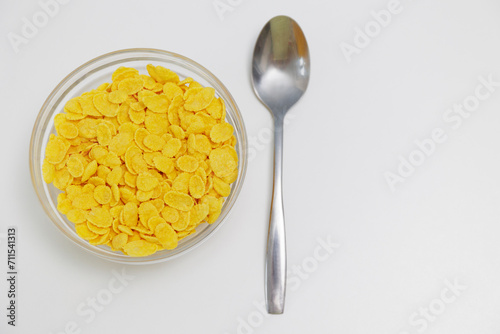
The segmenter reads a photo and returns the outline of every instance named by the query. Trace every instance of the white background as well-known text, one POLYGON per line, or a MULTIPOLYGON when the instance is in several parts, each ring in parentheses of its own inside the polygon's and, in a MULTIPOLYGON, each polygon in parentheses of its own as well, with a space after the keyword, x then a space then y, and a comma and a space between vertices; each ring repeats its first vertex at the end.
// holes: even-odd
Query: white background
POLYGON ((446 110, 474 93, 480 75, 500 81, 500 2, 493 0, 400 0, 401 11, 349 63, 340 48, 342 42, 353 44, 356 27, 362 28, 373 19, 370 12, 387 8, 387 0, 287 1, 219 0, 232 9, 218 14, 212 1, 69 1, 15 53, 7 34, 22 34, 23 18, 33 21, 33 15, 42 10, 37 0, 4 0, 0 2, 1 190, 0 234, 11 224, 19 227, 18 327, 12 328, 6 324, 5 240, 1 240, 0 333, 64 333, 66 325, 76 322, 76 333, 354 333, 392 334, 411 333, 500 333, 500 324, 500 87, 456 129, 442 119, 446 110), (92 320, 77 313, 77 306, 105 292, 115 270, 122 271, 124 267, 93 257, 66 240, 44 213, 33 190, 29 174, 28 149, 33 123, 47 95, 67 74, 81 64, 106 52, 133 47, 150 47, 172 51, 190 57, 215 73, 233 94, 241 110, 257 156, 250 162, 244 187, 229 221, 206 244, 174 261, 149 266, 125 267, 126 273, 135 277, 92 320), (298 21, 308 39, 312 61, 312 76, 307 93, 293 109, 285 135, 284 185, 289 267, 309 265, 307 274, 292 273, 295 288, 288 291, 285 315, 264 318, 253 303, 263 301, 264 256, 271 188, 272 150, 267 135, 273 123, 270 114, 253 95, 249 77, 251 54, 260 29, 271 17, 285 13, 298 21), (443 128, 447 139, 392 192, 383 174, 397 171, 400 156, 406 158, 418 148, 413 141, 429 138, 433 129, 443 128), (322 263, 313 257, 319 238, 330 238, 341 246, 322 263), (447 287, 447 280, 467 287, 446 304, 440 295, 447 287), (418 313, 430 306, 434 308, 427 321, 418 313))

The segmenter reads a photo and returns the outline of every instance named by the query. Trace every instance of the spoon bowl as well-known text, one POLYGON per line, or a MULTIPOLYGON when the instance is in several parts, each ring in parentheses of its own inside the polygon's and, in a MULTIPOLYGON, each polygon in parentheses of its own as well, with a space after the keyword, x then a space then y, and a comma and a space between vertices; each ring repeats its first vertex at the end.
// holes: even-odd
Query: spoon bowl
POLYGON ((307 41, 299 25, 292 18, 285 16, 278 16, 271 19, 263 28, 257 40, 254 51, 252 63, 252 79, 254 90, 259 99, 269 108, 273 115, 285 113, 299 100, 306 90, 309 81, 310 71, 310 61, 307 41))
POLYGON ((286 288, 286 259, 285 224, 282 189, 283 134, 284 118, 287 112, 303 95, 308 85, 310 73, 310 60, 307 42, 299 25, 292 18, 285 16, 278 16, 271 19, 263 28, 256 42, 252 62, 252 81, 254 90, 257 96, 273 115, 274 125, 274 165, 273 188, 267 245, 265 275, 265 289, 267 309, 270 314, 283 314, 286 288))

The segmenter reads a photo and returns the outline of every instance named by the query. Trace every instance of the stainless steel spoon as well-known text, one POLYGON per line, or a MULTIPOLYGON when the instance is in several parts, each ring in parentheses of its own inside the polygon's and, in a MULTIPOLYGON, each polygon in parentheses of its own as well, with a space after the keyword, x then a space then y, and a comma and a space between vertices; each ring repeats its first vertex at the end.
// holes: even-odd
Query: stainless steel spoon
POLYGON ((299 25, 292 18, 285 16, 276 16, 265 25, 258 38, 255 46, 252 63, 252 79, 254 91, 263 104, 270 110, 273 116, 275 132, 274 137, 274 181, 268 235, 265 274, 265 290, 268 314, 282 314, 284 309, 286 282, 286 257, 284 213, 282 195, 282 170, 284 117, 287 112, 303 95, 308 85, 310 73, 310 61, 308 47, 305 37, 299 25))

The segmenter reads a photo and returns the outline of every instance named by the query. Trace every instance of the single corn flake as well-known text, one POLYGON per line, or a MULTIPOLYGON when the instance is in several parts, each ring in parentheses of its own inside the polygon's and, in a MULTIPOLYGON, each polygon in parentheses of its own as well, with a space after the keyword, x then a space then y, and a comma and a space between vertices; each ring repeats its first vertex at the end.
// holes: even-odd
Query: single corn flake
POLYGON ((77 177, 81 177, 83 174, 84 170, 84 166, 81 160, 75 156, 70 156, 67 162, 66 163, 67 169, 72 176, 76 178, 77 177))
POLYGON ((56 126, 57 132, 63 137, 67 139, 73 139, 77 137, 78 135, 78 130, 77 126, 72 123, 68 122, 63 122, 58 126, 56 126))
POLYGON ((175 191, 170 191, 165 194, 164 199, 165 203, 173 208, 183 211, 188 211, 193 207, 194 203, 194 201, 192 197, 184 193, 179 192, 175 191))
POLYGON ((87 214, 86 219, 93 224, 99 227, 109 227, 112 225, 113 219, 109 210, 103 207, 98 207, 96 206, 91 208, 91 211, 87 214))
POLYGON ((199 165, 199 161, 195 158, 192 156, 187 155, 183 155, 177 159, 177 165, 180 170, 187 172, 195 172, 199 165))
POLYGON ((168 98, 164 95, 155 95, 153 96, 148 96, 144 97, 143 102, 147 108, 156 113, 160 113, 164 114, 167 113, 169 106, 169 102, 168 98))
POLYGON ((173 223, 177 222, 179 218, 179 212, 175 209, 171 207, 167 206, 166 206, 162 209, 161 213, 161 215, 165 220, 166 222, 173 223))
POLYGON ((172 159, 165 156, 159 156, 152 159, 155 167, 160 171, 166 174, 170 173, 171 172, 175 169, 175 165, 172 159))
POLYGON ((118 114, 119 106, 120 105, 112 103, 108 100, 108 96, 107 92, 102 94, 98 94, 94 95, 93 99, 93 103, 96 109, 104 116, 110 117, 114 117, 118 114))
POLYGON ((102 122, 98 126, 96 130, 96 134, 98 143, 103 146, 106 146, 110 144, 112 137, 112 133, 110 128, 106 123, 102 122))
POLYGON ((174 72, 159 65, 155 67, 155 66, 149 64, 148 66, 147 64, 147 70, 151 77, 161 84, 168 82, 178 83, 179 79, 178 75, 174 72))
POLYGON ((189 192, 193 198, 199 199, 203 196, 205 189, 205 184, 200 176, 196 175, 192 175, 189 181, 189 192))
POLYGON ((230 139, 234 131, 234 129, 231 124, 224 122, 223 122, 213 126, 210 132, 210 136, 211 140, 215 143, 220 143, 230 139))
POLYGON ((211 167, 215 175, 219 177, 223 177, 231 174, 237 167, 237 161, 232 153, 228 150, 224 148, 218 148, 211 151, 209 157, 211 167))
POLYGON ((162 149, 166 143, 165 142, 160 136, 154 134, 150 134, 144 138, 143 143, 146 147, 153 151, 158 151, 162 150, 162 149))
POLYGON ((147 224, 149 228, 149 230, 154 231, 155 231, 156 226, 160 224, 165 224, 166 222, 162 217, 158 216, 153 216, 148 220, 147 224))
POLYGON ((179 151, 182 145, 181 140, 177 138, 171 138, 166 144, 163 148, 162 153, 165 156, 170 158, 176 155, 179 151))
POLYGON ((137 176, 136 183, 137 189, 144 191, 150 191, 154 189, 159 183, 158 179, 152 175, 148 173, 142 173, 137 176))
POLYGON ((154 254, 157 251, 158 247, 156 244, 143 240, 136 240, 134 241, 128 242, 127 244, 123 246, 123 249, 126 254, 133 257, 142 257, 154 254))
POLYGON ((87 224, 83 223, 81 223, 75 225, 75 229, 78 235, 84 239, 87 240, 91 240, 98 237, 99 235, 93 232, 88 229, 87 224))
MULTIPOLYGON (((117 90, 109 93, 108 98, 108 100, 112 103, 116 104, 120 104, 126 101, 127 97, 127 93, 121 90, 117 90)), ((119 111, 120 113, 120 108, 119 111)))
POLYGON ((128 235, 125 233, 120 233, 115 236, 114 236, 112 240, 112 247, 118 250, 122 249, 127 243, 128 239, 128 235))
POLYGON ((170 250, 176 248, 178 244, 178 237, 176 232, 169 224, 165 223, 161 223, 156 226, 155 230, 155 234, 158 240, 165 249, 170 250))
POLYGON ((182 211, 180 212, 179 213, 179 218, 176 222, 171 224, 172 228, 177 231, 183 231, 188 227, 190 220, 190 211, 186 212, 187 211, 182 211))
POLYGON ((139 207, 139 211, 138 209, 139 215, 139 219, 141 223, 144 227, 148 228, 148 220, 152 217, 160 215, 157 209, 152 203, 148 202, 143 202, 139 207))
POLYGON ((45 158, 42 164, 42 172, 43 178, 46 183, 52 183, 54 179, 55 175, 55 166, 52 164, 45 158))
POLYGON ((189 111, 198 111, 204 109, 209 106, 213 99, 215 94, 215 90, 211 87, 199 88, 189 88, 184 95, 185 104, 184 102, 184 108, 189 111))
POLYGON ((174 180, 172 184, 172 189, 187 194, 189 191, 189 183, 192 176, 192 174, 191 173, 183 172, 178 175, 174 180))
POLYGON ((225 197, 229 196, 231 189, 230 185, 226 183, 219 178, 218 177, 214 177, 213 180, 213 186, 216 192, 222 196, 225 197))
POLYGON ((53 136, 51 136, 47 144, 45 152, 45 157, 49 163, 53 164, 57 164, 63 161, 70 146, 68 143, 61 138, 53 136))
POLYGON ((129 202, 124 205, 122 212, 123 218, 123 224, 130 227, 136 226, 138 222, 138 205, 132 202, 129 202))
POLYGON ((102 185, 97 185, 94 191, 94 198, 98 204, 106 204, 110 203, 112 197, 112 193, 110 188, 108 186, 102 185))
POLYGON ((143 88, 144 82, 142 78, 137 76, 138 77, 134 77, 123 79, 118 85, 118 90, 123 92, 128 95, 132 95, 138 92, 143 88))
POLYGON ((163 91, 169 100, 171 101, 175 96, 180 95, 182 96, 183 95, 183 91, 182 90, 179 86, 172 82, 166 82, 163 87, 163 91))

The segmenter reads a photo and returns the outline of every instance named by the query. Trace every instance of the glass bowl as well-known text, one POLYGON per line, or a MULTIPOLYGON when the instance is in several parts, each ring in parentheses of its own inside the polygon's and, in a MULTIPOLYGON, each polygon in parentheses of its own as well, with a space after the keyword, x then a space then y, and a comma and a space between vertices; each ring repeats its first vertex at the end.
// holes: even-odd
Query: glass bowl
POLYGON ((247 138, 243 120, 239 110, 233 98, 225 86, 207 69, 190 59, 174 53, 153 49, 126 49, 105 54, 90 61, 77 68, 59 83, 49 96, 43 105, 34 125, 30 145, 30 169, 33 186, 46 213, 60 231, 71 241, 85 250, 99 257, 115 262, 133 264, 144 264, 155 263, 175 258, 198 246, 210 236, 227 220, 233 206, 239 195, 245 176, 247 164, 247 138), (161 65, 172 70, 178 74, 181 80, 189 76, 204 86, 214 87, 217 96, 222 98, 226 105, 226 121, 233 125, 237 140, 236 149, 239 159, 238 170, 239 174, 237 179, 232 185, 231 193, 226 199, 219 218, 212 224, 204 223, 198 226, 195 233, 179 241, 178 247, 172 250, 164 250, 145 257, 131 257, 119 252, 112 251, 108 246, 93 246, 76 234, 74 224, 69 221, 57 209, 57 195, 61 192, 51 184, 46 184, 43 180, 41 167, 44 157, 45 148, 51 133, 55 133, 54 124, 54 116, 62 111, 65 104, 70 99, 94 88, 105 82, 110 82, 112 73, 120 66, 137 68, 141 74, 147 74, 146 64, 161 65))

